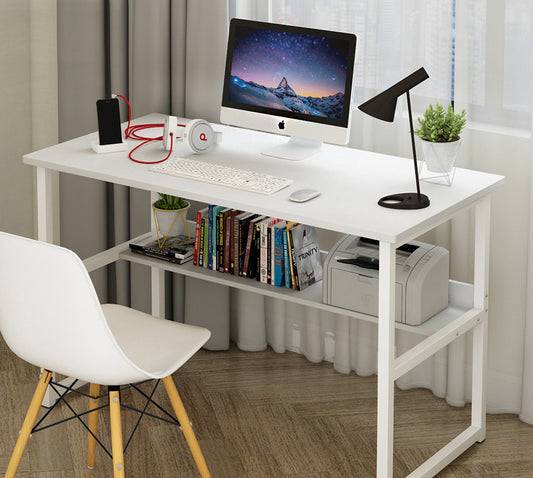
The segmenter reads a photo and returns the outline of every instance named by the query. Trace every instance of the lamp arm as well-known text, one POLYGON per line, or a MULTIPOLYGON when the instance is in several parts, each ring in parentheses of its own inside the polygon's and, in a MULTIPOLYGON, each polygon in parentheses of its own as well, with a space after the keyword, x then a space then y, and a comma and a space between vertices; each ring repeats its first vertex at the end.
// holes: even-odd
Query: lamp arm
POLYGON ((409 122, 411 138, 412 151, 413 155, 415 173, 417 193, 419 199, 420 197, 420 189, 418 169, 417 162, 416 150, 415 145, 414 131, 411 106, 409 90, 406 91, 408 110, 409 122))

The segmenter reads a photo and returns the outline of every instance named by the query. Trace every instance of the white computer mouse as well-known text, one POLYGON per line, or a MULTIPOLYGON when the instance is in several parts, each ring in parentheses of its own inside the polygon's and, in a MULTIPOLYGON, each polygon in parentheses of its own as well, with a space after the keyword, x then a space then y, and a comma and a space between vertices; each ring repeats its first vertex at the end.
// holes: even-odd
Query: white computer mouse
POLYGON ((300 189, 302 190, 297 190, 292 193, 289 197, 289 200, 296 202, 305 202, 310 200, 320 195, 320 191, 312 189, 300 189))

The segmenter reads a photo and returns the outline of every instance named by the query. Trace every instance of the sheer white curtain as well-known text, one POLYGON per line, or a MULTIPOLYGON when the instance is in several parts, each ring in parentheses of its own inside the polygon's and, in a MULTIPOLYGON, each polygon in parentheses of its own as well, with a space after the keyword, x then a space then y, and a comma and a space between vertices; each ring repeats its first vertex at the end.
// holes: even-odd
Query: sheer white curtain
MULTIPOLYGON (((526 0, 497 1, 477 0, 460 1, 412 0, 399 2, 370 0, 272 0, 268 2, 235 1, 233 13, 237 16, 354 32, 358 37, 356 57, 355 106, 422 65, 431 77, 412 91, 415 117, 431 102, 454 103, 457 111, 465 107, 469 119, 459 161, 459 166, 506 175, 506 187, 494 195, 492 210, 490 312, 488 364, 488 411, 518 413, 522 420, 533 423, 533 244, 529 217, 533 204, 531 163, 533 156, 531 115, 533 98, 533 4, 526 0)), ((340 372, 375 373, 376 330, 374 326, 340 316, 326 315, 291 305, 266 303, 266 340, 277 350, 291 349, 305 354, 312 360, 330 360, 340 372)), ((456 406, 470 401, 470 340, 466 337, 440 352, 397 382, 400 388, 424 386, 456 406)), ((410 148, 405 106, 400 99, 395 123, 387 124, 366 117, 354 108, 350 146, 410 157, 410 148)), ((466 215, 438 228, 421 239, 448 247, 451 254, 451 278, 463 281, 472 281, 472 240, 470 215, 466 215)), ((419 339, 404 332, 396 334, 398 354, 413 346, 419 339)), ((327 249, 336 238, 322 230, 321 247, 327 249)))

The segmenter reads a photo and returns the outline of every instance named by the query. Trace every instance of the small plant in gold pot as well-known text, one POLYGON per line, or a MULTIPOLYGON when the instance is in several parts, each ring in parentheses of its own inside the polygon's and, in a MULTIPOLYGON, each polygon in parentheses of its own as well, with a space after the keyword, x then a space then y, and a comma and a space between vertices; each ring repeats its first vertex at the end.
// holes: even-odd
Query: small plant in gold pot
POLYGON ((190 238, 189 230, 187 220, 187 211, 190 207, 190 203, 182 198, 167 194, 158 193, 160 198, 152 204, 154 220, 158 237, 159 246, 162 247, 168 237, 183 236, 190 238))

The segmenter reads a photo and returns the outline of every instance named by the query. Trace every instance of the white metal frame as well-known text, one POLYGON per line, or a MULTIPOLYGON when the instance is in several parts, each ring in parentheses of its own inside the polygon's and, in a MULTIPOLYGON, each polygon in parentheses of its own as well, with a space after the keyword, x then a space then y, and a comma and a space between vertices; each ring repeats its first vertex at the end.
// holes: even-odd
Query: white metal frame
POLYGON ((391 478, 393 474, 394 383, 397 379, 468 331, 473 329, 472 397, 471 425, 410 474, 409 477, 431 477, 444 468, 473 444, 484 440, 486 432, 486 402, 485 398, 486 382, 487 327, 488 305, 488 272, 490 224, 490 197, 486 196, 475 204, 475 247, 474 270, 474 307, 442 329, 427 338, 397 358, 394 357, 395 343, 395 324, 394 320, 395 302, 395 251, 401 244, 380 243, 378 350, 378 398, 377 449, 377 476, 391 478))
MULTIPOLYGON (((392 478, 393 464, 394 386, 395 380, 435 353, 467 332, 473 329, 472 402, 472 413, 470 426, 409 475, 411 477, 426 477, 435 475, 474 443, 485 440, 485 406, 487 335, 489 239, 490 231, 490 192, 496 184, 501 184, 504 180, 498 177, 480 193, 476 193, 472 200, 463 202, 420 222, 394 242, 381 237, 379 251, 380 268, 379 273, 378 370, 377 447, 377 478, 392 478), (395 255, 397 247, 453 217, 457 214, 473 206, 475 213, 475 238, 473 307, 466 309, 458 316, 446 321, 438 330, 429 332, 419 329, 427 338, 399 357, 395 358, 395 328, 417 329, 395 323, 394 319, 395 303, 394 284, 395 280, 395 255)), ((89 271, 102 267, 121 258, 151 265, 152 299, 152 313, 157 316, 164 316, 164 275, 167 270, 201 278, 260 293, 363 319, 377 321, 371 317, 322 304, 320 299, 309 298, 313 292, 313 287, 301 292, 294 293, 285 289, 270 287, 259 284, 250 289, 250 281, 193 267, 179 266, 161 261, 153 260, 128 252, 128 242, 102 252, 84 261, 89 271)), ((57 165, 26 156, 25 161, 37 167, 38 226, 38 239, 49 242, 53 242, 52 225, 53 210, 52 201, 52 173, 54 169, 84 176, 100 178, 100 171, 89 173, 66 166, 57 165)), ((44 404, 49 406, 56 398, 47 393, 44 404)), ((139 186, 125 181, 120 184, 139 186)), ((160 187, 154 184, 152 190, 160 187)), ((281 218, 283 211, 278 211, 281 218)))

